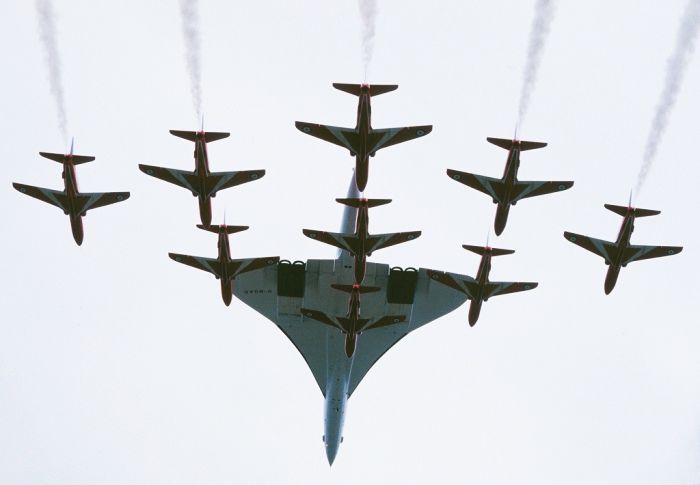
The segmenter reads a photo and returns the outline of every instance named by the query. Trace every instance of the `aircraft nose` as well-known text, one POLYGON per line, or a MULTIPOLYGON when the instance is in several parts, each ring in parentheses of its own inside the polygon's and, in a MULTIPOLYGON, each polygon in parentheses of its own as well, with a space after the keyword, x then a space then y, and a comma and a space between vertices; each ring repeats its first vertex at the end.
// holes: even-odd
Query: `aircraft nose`
POLYGON ((331 467, 336 457, 338 450, 338 445, 335 443, 326 443, 326 453, 329 464, 331 467))

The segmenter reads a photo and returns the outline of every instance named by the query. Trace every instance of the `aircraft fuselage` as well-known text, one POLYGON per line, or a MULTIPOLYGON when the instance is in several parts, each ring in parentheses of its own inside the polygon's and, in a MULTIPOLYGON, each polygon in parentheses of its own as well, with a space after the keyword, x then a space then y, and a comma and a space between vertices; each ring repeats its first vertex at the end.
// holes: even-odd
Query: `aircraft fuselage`
POLYGON ((622 223, 616 242, 616 253, 611 256, 612 261, 609 266, 606 276, 604 288, 607 295, 613 290, 617 281, 622 264, 624 249, 628 247, 630 243, 632 233, 634 230, 634 209, 630 208, 622 223))
POLYGON ((62 177, 64 181, 64 191, 67 196, 69 212, 65 213, 69 215, 72 233, 75 241, 78 245, 81 245, 84 235, 82 220, 83 214, 77 212, 76 202, 79 192, 77 182, 77 177, 75 171, 75 167, 72 161, 72 155, 66 155, 63 164, 63 168, 62 177))
POLYGON ((330 375, 326 388, 324 411, 324 434, 323 439, 329 464, 332 464, 337 454, 340 444, 343 440, 342 433, 345 416, 345 412, 348 396, 348 389, 349 385, 348 378, 346 374, 335 373, 330 375))
POLYGON ((356 158, 356 170, 355 168, 357 186, 359 191, 364 191, 368 180, 368 173, 369 157, 374 155, 367 150, 369 150, 370 142, 369 138, 372 130, 371 125, 371 99, 369 86, 363 85, 361 93, 358 98, 358 103, 357 118, 355 130, 359 138, 359 152, 354 154, 356 158))
POLYGON ((491 267, 491 255, 489 252, 485 252, 481 260, 477 273, 476 280, 478 287, 476 294, 474 295, 470 304, 468 319, 471 326, 472 326, 477 322, 484 299, 483 296, 483 290, 488 282, 488 278, 491 267))
POLYGON ((369 236, 368 226, 369 222, 368 207, 365 205, 359 208, 357 213, 356 228, 356 236, 359 240, 359 247, 357 252, 354 256, 354 262, 355 284, 361 284, 364 278, 366 270, 366 260, 367 256, 366 249, 366 243, 369 236))
POLYGON ((201 221, 205 225, 210 225, 212 216, 211 205, 211 198, 207 189, 207 178, 210 173, 208 162, 208 158, 204 131, 199 131, 196 136, 194 153, 195 163, 195 168, 194 173, 196 174, 199 184, 199 195, 198 197, 201 221))
POLYGON ((520 153, 519 142, 514 142, 514 147, 509 150, 507 162, 503 173, 502 180, 505 185, 504 190, 504 196, 502 201, 498 203, 494 227, 496 234, 500 235, 503 231, 506 225, 511 204, 511 199, 514 186, 517 181, 517 174, 520 163, 519 159, 520 153))
POLYGON ((227 306, 230 305, 232 298, 232 287, 233 275, 228 275, 228 264, 231 260, 229 239, 227 234, 224 229, 221 229, 218 236, 218 259, 221 265, 221 270, 222 274, 221 279, 221 292, 224 302, 227 306))

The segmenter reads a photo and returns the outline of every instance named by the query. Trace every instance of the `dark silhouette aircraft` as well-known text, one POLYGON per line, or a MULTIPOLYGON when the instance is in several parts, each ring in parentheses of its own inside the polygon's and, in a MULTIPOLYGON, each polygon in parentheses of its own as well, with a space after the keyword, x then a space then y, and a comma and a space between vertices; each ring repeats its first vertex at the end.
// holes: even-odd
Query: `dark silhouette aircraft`
POLYGON ((633 208, 630 201, 628 207, 607 204, 603 206, 616 214, 624 217, 616 242, 611 242, 569 232, 563 232, 567 240, 604 258, 605 264, 609 266, 606 276, 604 287, 605 293, 609 294, 615 286, 621 268, 626 266, 629 262, 678 254, 684 248, 673 246, 646 246, 629 244, 633 230, 635 218, 658 215, 660 211, 647 209, 633 208))
POLYGON ((405 315, 390 315, 378 318, 361 318, 360 311, 360 298, 361 294, 373 292, 378 292, 382 289, 378 287, 363 287, 358 284, 349 285, 331 284, 332 288, 349 293, 350 295, 348 311, 346 317, 330 317, 322 311, 303 308, 301 310, 302 315, 338 329, 345 335, 345 352, 348 358, 352 358, 356 346, 357 338, 363 331, 405 322, 405 315))
POLYGON ((355 128, 346 128, 296 121, 295 126, 302 132, 348 149, 351 156, 356 157, 355 179, 359 191, 364 191, 368 180, 369 157, 375 155, 377 150, 423 136, 433 131, 431 125, 381 129, 372 129, 371 124, 371 97, 398 89, 398 85, 385 85, 351 84, 333 83, 334 88, 358 96, 357 124, 355 128))
POLYGON ((492 197, 493 202, 498 204, 494 225, 495 233, 499 236, 503 231, 507 222, 510 206, 515 204, 522 199, 565 190, 573 187, 574 181, 518 181, 517 176, 520 163, 520 152, 545 147, 547 143, 504 139, 488 137, 487 141, 509 151, 506 165, 503 175, 500 179, 449 169, 447 171, 448 176, 457 181, 492 197))
POLYGON ((42 157, 61 163, 63 167, 62 177, 64 181, 64 190, 60 191, 16 183, 12 186, 20 192, 60 208, 69 217, 73 236, 76 243, 81 246, 84 236, 82 218, 90 210, 123 201, 129 198, 130 192, 83 193, 79 192, 75 170, 76 165, 93 161, 96 157, 77 155, 73 155, 73 142, 71 142, 70 154, 63 154, 39 152, 42 157))
POLYGON ((371 255, 374 251, 415 239, 421 235, 421 231, 394 233, 374 235, 369 234, 368 229, 369 218, 368 213, 369 208, 390 203, 391 199, 377 199, 348 198, 335 200, 340 203, 358 209, 354 233, 335 233, 305 229, 302 232, 308 237, 334 246, 347 251, 354 257, 354 264, 355 282, 360 285, 365 277, 366 258, 371 255))
POLYGON ((463 248, 481 255, 481 261, 477 272, 476 279, 466 276, 429 270, 429 276, 438 282, 464 293, 471 301, 468 319, 470 326, 474 326, 478 320, 483 302, 494 296, 529 290, 533 289, 539 285, 535 282, 493 282, 488 279, 491 267, 491 258, 495 256, 512 254, 515 250, 493 248, 488 246, 483 247, 479 246, 463 245, 463 248))
POLYGON ((229 133, 219 132, 205 132, 202 126, 202 130, 197 132, 187 131, 170 130, 171 135, 195 142, 194 156, 196 169, 192 172, 169 168, 140 164, 138 169, 149 175, 190 190, 193 196, 198 197, 199 204, 200 218, 203 225, 211 225, 211 198, 215 197, 218 191, 260 179, 265 175, 265 170, 259 170, 228 172, 210 172, 209 168, 206 143, 229 137, 229 133))
POLYGON ((173 253, 169 253, 169 257, 175 261, 213 274, 221 283, 221 292, 224 302, 227 306, 231 303, 233 288, 233 281, 238 275, 263 268, 279 262, 279 257, 270 257, 243 259, 231 259, 228 235, 246 230, 249 226, 229 226, 225 225, 213 226, 196 225, 201 229, 218 234, 218 257, 214 259, 173 253))

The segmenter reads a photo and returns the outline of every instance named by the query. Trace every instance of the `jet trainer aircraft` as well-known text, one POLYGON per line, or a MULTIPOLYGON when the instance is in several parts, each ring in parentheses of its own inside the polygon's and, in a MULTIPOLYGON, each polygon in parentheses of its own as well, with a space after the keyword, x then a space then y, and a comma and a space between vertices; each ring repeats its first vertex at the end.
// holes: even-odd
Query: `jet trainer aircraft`
POLYGON ((40 156, 61 163, 63 167, 62 177, 64 181, 64 190, 60 191, 17 183, 13 183, 13 187, 22 193, 60 208, 69 217, 73 236, 76 243, 80 246, 83 242, 84 234, 82 218, 89 210, 123 201, 129 198, 130 192, 83 193, 79 192, 75 170, 76 165, 93 161, 96 157, 73 154, 74 145, 72 140, 69 154, 63 154, 39 152, 40 156))
POLYGON ((417 231, 374 235, 370 235, 368 231, 369 218, 368 213, 369 208, 390 203, 392 199, 378 199, 349 198, 335 200, 340 203, 358 209, 355 233, 335 233, 305 229, 303 229, 303 233, 310 238, 339 248, 348 252, 354 256, 354 266, 355 282, 360 285, 364 278, 367 257, 377 250, 415 239, 421 235, 421 231, 417 231))
POLYGON ((378 85, 333 83, 334 88, 358 96, 357 122, 355 128, 347 128, 296 121, 295 126, 302 132, 348 149, 351 156, 356 157, 356 183, 359 191, 364 191, 368 180, 369 157, 375 155, 377 150, 400 143, 424 136, 432 131, 432 125, 382 129, 372 129, 371 124, 371 97, 398 89, 398 85, 378 85))
POLYGON ((260 179, 265 175, 265 170, 258 170, 227 172, 210 172, 206 143, 229 137, 230 133, 220 132, 205 132, 202 126, 201 132, 170 130, 171 135, 195 142, 194 156, 196 169, 192 172, 169 168, 158 167, 139 163, 139 169, 146 174, 190 190, 193 196, 198 197, 201 223, 207 226, 211 224, 211 198, 215 197, 218 191, 260 179))
POLYGON ((228 235, 246 230, 249 226, 228 226, 224 224, 217 226, 196 225, 201 229, 218 234, 218 255, 217 259, 186 255, 174 253, 169 253, 169 257, 175 261, 213 274, 221 283, 221 292, 224 303, 229 306, 232 299, 232 284, 234 279, 241 274, 270 266, 279 262, 279 257, 269 257, 242 259, 232 259, 230 253, 230 247, 228 235))
POLYGON ((609 295, 615 286, 621 268, 626 266, 630 262, 678 254, 684 248, 675 246, 647 246, 630 244, 631 235, 634 230, 634 222, 636 217, 642 217, 658 215, 660 211, 631 207, 631 196, 628 207, 607 204, 603 206, 624 218, 615 243, 569 232, 563 232, 567 240, 604 258, 605 264, 609 266, 606 276, 604 287, 605 293, 609 295))
MULTIPOLYGON (((342 285, 354 277, 353 258, 346 250, 342 250, 336 259, 310 259, 304 263, 284 261, 261 270, 240 275, 234 288, 234 295, 246 304, 273 322, 291 341, 304 358, 325 398, 324 442, 328 463, 333 463, 340 445, 347 401, 370 369, 380 357, 405 335, 459 307, 466 299, 465 295, 428 278, 427 269, 393 268, 386 264, 367 262, 363 286, 380 288, 362 295, 362 317, 371 316, 375 319, 382 315, 405 316, 405 321, 364 329, 359 343, 349 359, 346 352, 345 336, 334 326, 320 322, 304 314, 304 308, 330 315, 342 315, 347 311, 348 303, 346 295, 330 288, 332 284, 342 285)), ((353 233, 354 229, 356 207, 345 206, 341 233, 353 233)), ((348 198, 358 198, 355 181, 351 180, 348 198)))
POLYGON ((493 202, 498 204, 494 225, 495 233, 499 236, 503 231, 506 225, 510 207, 522 199, 565 190, 573 187, 574 181, 518 181, 517 174, 520 163, 520 151, 535 149, 546 147, 547 143, 494 138, 488 137, 487 141, 509 151, 504 173, 501 179, 494 178, 451 169, 447 169, 448 176, 457 181, 492 197, 493 202))
POLYGON ((430 270, 428 273, 431 278, 447 286, 465 294, 471 301, 468 319, 470 326, 474 326, 478 320, 483 302, 487 302, 490 297, 534 289, 539 284, 535 282, 493 282, 488 279, 491 267, 491 258, 495 256, 513 254, 514 250, 494 248, 487 246, 483 247, 479 246, 463 245, 463 248, 482 256, 477 273, 476 279, 467 276, 430 270))
POLYGON ((349 307, 346 317, 340 317, 332 318, 320 311, 302 308, 301 311, 302 315, 338 329, 345 335, 345 351, 348 358, 352 357, 355 350, 357 338, 363 331, 403 322, 405 321, 405 315, 391 315, 373 319, 367 318, 361 318, 360 311, 360 295, 366 293, 381 291, 379 287, 362 287, 358 284, 348 285, 331 284, 331 288, 350 293, 349 307))

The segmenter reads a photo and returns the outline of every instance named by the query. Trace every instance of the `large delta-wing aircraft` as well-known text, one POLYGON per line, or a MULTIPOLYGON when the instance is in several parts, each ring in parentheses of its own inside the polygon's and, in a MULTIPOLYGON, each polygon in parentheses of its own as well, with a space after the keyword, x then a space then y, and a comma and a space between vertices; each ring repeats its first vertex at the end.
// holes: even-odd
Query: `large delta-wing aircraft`
POLYGON ((307 229, 303 229, 303 233, 310 238, 331 245, 348 252, 354 257, 354 266, 355 283, 361 284, 364 278, 366 269, 366 258, 371 255, 374 251, 415 239, 421 235, 421 231, 417 231, 371 235, 368 231, 369 217, 367 209, 392 202, 390 199, 379 199, 348 198, 344 199, 336 199, 336 201, 347 206, 357 209, 357 215, 354 233, 334 233, 307 229))
POLYGON ((535 149, 546 147, 547 143, 494 138, 488 137, 487 141, 509 151, 507 161, 503 175, 500 179, 455 170, 447 169, 448 176, 457 181, 492 197, 493 203, 498 205, 494 224, 495 234, 500 235, 503 231, 507 222, 510 206, 515 204, 522 199, 561 191, 572 188, 574 181, 518 181, 517 176, 520 163, 520 151, 535 149))
POLYGON ((487 246, 483 247, 479 246, 463 245, 463 248, 482 256, 477 273, 476 279, 462 275, 431 270, 427 272, 429 277, 447 286, 465 294, 471 301, 468 319, 470 326, 474 326, 478 320, 483 302, 494 296, 530 290, 538 286, 537 282, 493 282, 488 279, 491 268, 491 258, 495 256, 513 254, 514 250, 494 248, 487 246))
POLYGON ((621 268, 632 262, 641 260, 678 254, 684 248, 675 246, 647 246, 630 244, 631 236, 634 229, 634 222, 636 217, 642 217, 658 215, 660 211, 631 207, 631 200, 627 207, 609 204, 605 204, 604 207, 624 218, 617 238, 615 242, 601 240, 570 232, 564 232, 564 236, 567 240, 604 258, 605 264, 609 266, 606 276, 604 287, 605 294, 609 294, 615 286, 621 268))
POLYGON ((191 191, 192 195, 198 197, 200 216, 202 224, 207 226, 211 224, 212 213, 211 206, 211 198, 215 197, 218 191, 260 179, 265 175, 265 170, 258 170, 227 172, 210 172, 206 143, 229 137, 229 133, 221 132, 205 132, 202 126, 201 132, 170 130, 171 135, 195 142, 194 156, 195 162, 195 170, 191 172, 182 170, 139 164, 139 169, 146 174, 187 189, 191 191))
MULTIPOLYGON (((311 309, 329 315, 343 315, 347 310, 347 295, 331 288, 332 283, 342 285, 354 278, 353 257, 343 249, 336 259, 312 259, 302 262, 280 261, 280 264, 238 276, 233 294, 246 304, 273 322, 291 341, 304 358, 325 398, 324 441, 328 461, 332 464, 342 439, 342 431, 347 401, 370 369, 395 343, 414 330, 454 310, 467 300, 465 295, 430 279, 426 269, 394 268, 386 264, 368 262, 363 286, 378 287, 378 291, 362 295, 362 314, 376 318, 384 315, 405 316, 405 321, 363 330, 359 344, 349 359, 346 354, 345 336, 337 328, 304 315, 301 309, 311 309)), ((353 232, 356 209, 346 205, 341 232, 353 232)), ((358 198, 356 186, 353 179, 348 198, 358 198)))
POLYGON ((396 90, 399 85, 378 85, 333 83, 333 88, 358 96, 357 122, 355 128, 348 128, 296 121, 295 126, 302 132, 348 149, 351 156, 356 157, 356 183, 360 192, 364 191, 368 181, 369 157, 374 156, 377 150, 420 137, 424 136, 433 130, 431 125, 381 129, 372 129, 371 124, 371 97, 396 90))
POLYGON ((75 169, 76 165, 93 161, 96 157, 90 156, 77 155, 73 154, 74 145, 72 140, 69 154, 63 154, 39 152, 40 156, 61 163, 63 167, 62 177, 64 181, 64 190, 60 191, 17 183, 13 183, 13 187, 20 192, 57 207, 69 216, 73 236, 76 243, 81 246, 84 236, 82 218, 90 210, 123 201, 129 198, 130 192, 79 193, 75 169))
POLYGON ((218 255, 216 259, 172 253, 168 256, 175 261, 213 274, 221 283, 221 292, 223 300, 226 306, 230 305, 232 298, 232 284, 235 278, 242 274, 279 263, 279 257, 270 257, 239 259, 232 259, 230 253, 229 234, 240 232, 248 229, 248 226, 228 226, 224 224, 217 226, 196 225, 201 229, 218 234, 218 255))

